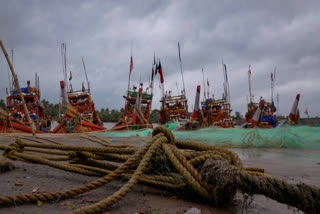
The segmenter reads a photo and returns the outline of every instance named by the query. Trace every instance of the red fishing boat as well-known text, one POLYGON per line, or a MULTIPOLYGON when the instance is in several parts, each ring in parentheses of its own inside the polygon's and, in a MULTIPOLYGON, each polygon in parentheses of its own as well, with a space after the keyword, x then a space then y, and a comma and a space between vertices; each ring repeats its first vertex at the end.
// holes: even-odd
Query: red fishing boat
MULTIPOLYGON (((82 58, 82 60, 87 82, 89 88, 85 89, 84 83, 82 83, 82 89, 78 91, 73 91, 71 83, 68 90, 68 86, 66 68, 66 48, 65 44, 62 44, 62 53, 64 61, 64 67, 63 71, 64 75, 64 81, 60 81, 61 94, 60 97, 60 113, 61 117, 58 121, 57 127, 51 132, 56 133, 82 133, 88 132, 101 131, 105 130, 102 122, 97 114, 91 95, 90 90, 90 85, 88 80, 84 62, 82 58)), ((70 75, 69 82, 72 78, 72 74, 70 70, 70 75)))

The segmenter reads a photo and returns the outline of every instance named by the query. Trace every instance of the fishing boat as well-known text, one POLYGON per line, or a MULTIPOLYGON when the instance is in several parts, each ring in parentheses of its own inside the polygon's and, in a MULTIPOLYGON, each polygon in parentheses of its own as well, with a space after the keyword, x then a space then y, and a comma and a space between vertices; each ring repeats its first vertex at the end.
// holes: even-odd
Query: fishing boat
MULTIPOLYGON (((58 121, 58 124, 52 132, 53 133, 83 133, 90 132, 101 131, 105 130, 104 126, 97 113, 95 107, 91 94, 90 89, 90 85, 88 79, 83 57, 82 61, 84 69, 87 82, 88 88, 86 89, 83 82, 81 90, 74 91, 71 83, 68 89, 68 85, 66 67, 66 47, 64 43, 62 45, 62 58, 64 59, 63 68, 64 80, 60 82, 60 117, 58 121)), ((73 80, 72 79, 72 73, 70 70, 70 76, 69 81, 73 80)))
POLYGON ((144 91, 143 88, 143 83, 140 82, 138 90, 134 85, 130 89, 130 84, 131 74, 133 70, 133 58, 131 54, 130 63, 129 74, 128 89, 126 95, 122 97, 125 99, 125 105, 124 112, 120 119, 110 130, 135 130, 147 128, 152 128, 152 125, 149 120, 149 117, 152 112, 153 85, 153 79, 155 75, 154 70, 154 66, 152 66, 152 75, 151 79, 150 84, 144 91))
MULTIPOLYGON (((201 104, 201 109, 203 113, 202 122, 203 126, 206 127, 211 126, 225 128, 230 128, 234 127, 233 125, 233 121, 231 117, 231 113, 230 94, 228 79, 227 74, 227 69, 226 64, 222 63, 224 78, 224 94, 223 94, 221 99, 217 99, 217 100, 214 98, 214 94, 212 94, 212 98, 209 97, 209 89, 206 96, 205 90, 204 93, 204 99, 205 99, 201 104)), ((209 88, 209 82, 207 78, 207 88, 209 88)), ((203 77, 203 83, 205 88, 205 86, 204 79, 203 77)), ((203 76, 204 78, 204 75, 202 71, 203 76)))
MULTIPOLYGON (((0 131, 4 133, 19 132, 28 133, 32 133, 32 128, 31 130, 30 124, 26 116, 26 112, 23 106, 23 101, 22 103, 21 97, 17 90, 18 89, 12 89, 6 98, 8 113, 1 108, 0 131)), ((40 92, 39 86, 37 82, 35 87, 30 87, 30 81, 27 81, 27 87, 21 88, 21 92, 24 98, 30 117, 32 121, 35 125, 35 132, 38 133, 49 132, 46 128, 45 108, 40 102, 41 93, 40 92)), ((36 74, 36 81, 38 78, 36 74)))
POLYGON ((188 111, 188 100, 183 92, 179 95, 173 96, 172 97, 171 92, 170 90, 168 95, 167 92, 164 97, 160 100, 161 104, 160 115, 160 124, 164 124, 177 123, 181 125, 182 126, 187 123, 190 119, 188 111))
POLYGON ((201 103, 203 114, 204 124, 207 126, 211 126, 225 128, 232 128, 233 126, 233 122, 231 116, 231 105, 229 101, 223 96, 221 99, 215 100, 213 95, 213 97, 207 99, 201 103))
POLYGON ((159 124, 166 126, 172 126, 170 125, 176 126, 176 130, 185 130, 187 123, 190 128, 190 118, 188 110, 188 100, 186 96, 185 86, 184 81, 182 65, 180 50, 180 45, 178 42, 178 49, 180 66, 181 76, 182 76, 183 90, 176 95, 172 95, 172 91, 170 90, 165 92, 164 85, 164 80, 162 68, 160 60, 156 68, 156 74, 159 73, 162 92, 160 113, 160 119, 159 124))
POLYGON ((21 89, 17 76, 15 72, 12 64, 13 60, 13 50, 11 50, 12 56, 12 63, 1 40, 0 41, 0 46, 4 54, 10 69, 12 76, 12 84, 11 86, 10 74, 8 70, 9 85, 10 95, 7 88, 7 106, 9 113, 4 110, 0 108, 0 132, 8 133, 11 132, 16 132, 31 133, 35 136, 35 133, 42 133, 43 126, 39 126, 39 119, 41 119, 42 124, 47 124, 43 121, 44 119, 44 107, 40 103, 40 99, 39 78, 36 73, 36 80, 35 78, 36 87, 31 88, 29 80, 27 83, 27 87, 21 89))
POLYGON ((152 95, 147 89, 143 91, 143 85, 141 82, 138 91, 137 87, 133 86, 133 88, 127 91, 127 95, 123 96, 125 100, 125 107, 124 112, 121 118, 110 130, 136 130, 146 128, 152 128, 152 125, 149 120, 149 117, 152 111, 151 109, 152 103, 152 95))
MULTIPOLYGON (((290 113, 287 117, 286 119, 288 123, 292 125, 296 125, 300 123, 300 110, 299 112, 298 106, 300 98, 300 94, 297 94, 292 107, 290 113)), ((309 115, 308 114, 308 112, 306 108, 305 114, 309 115)))
POLYGON ((242 127, 247 128, 251 128, 255 127, 264 128, 273 128, 277 126, 277 122, 274 116, 274 113, 276 110, 273 99, 273 88, 274 84, 275 72, 271 74, 271 102, 267 102, 261 97, 259 102, 257 102, 253 101, 253 98, 251 90, 251 66, 249 66, 248 74, 249 88, 249 93, 250 101, 247 105, 247 111, 245 115, 246 124, 242 127))

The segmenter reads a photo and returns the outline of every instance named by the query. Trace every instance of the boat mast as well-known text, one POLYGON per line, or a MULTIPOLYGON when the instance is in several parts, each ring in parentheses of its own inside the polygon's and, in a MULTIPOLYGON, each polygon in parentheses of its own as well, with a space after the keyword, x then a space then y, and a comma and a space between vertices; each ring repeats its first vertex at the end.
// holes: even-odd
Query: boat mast
POLYGON ((204 76, 204 71, 202 67, 202 74, 203 80, 204 94, 204 100, 208 99, 206 97, 206 90, 204 76))
POLYGON ((276 68, 275 66, 273 74, 271 71, 271 101, 273 104, 274 100, 273 98, 274 90, 274 86, 275 76, 276 68))
POLYGON ((9 67, 11 71, 17 90, 21 98, 22 104, 23 102, 23 107, 28 121, 30 125, 32 132, 33 135, 35 135, 35 131, 34 124, 30 117, 28 109, 23 95, 21 91, 20 85, 16 74, 12 65, 10 61, 9 57, 1 40, 0 41, 0 45, 2 50, 9 65, 9 67))
POLYGON ((69 103, 68 96, 67 97, 68 87, 67 79, 66 62, 66 43, 62 43, 61 46, 62 65, 63 67, 64 82, 63 97, 63 102, 69 103))
POLYGON ((183 89, 184 95, 186 95, 185 88, 184 78, 183 73, 182 64, 180 50, 180 45, 178 41, 178 49, 179 55, 180 67, 182 78, 183 85, 183 89))
POLYGON ((36 125, 38 129, 39 127, 39 117, 38 119, 39 113, 39 102, 40 104, 38 86, 39 82, 39 78, 37 74, 37 72, 35 72, 35 86, 36 90, 37 104, 36 113, 37 117, 36 122, 37 120, 37 124, 36 125))
POLYGON ((89 94, 90 92, 90 81, 89 83, 88 78, 85 65, 83 57, 81 56, 82 61, 84 70, 87 83, 88 89, 89 94))
POLYGON ((11 94, 12 88, 12 82, 10 78, 10 74, 9 67, 5 66, 7 67, 8 76, 9 84, 9 94, 11 94))
POLYGON ((251 85, 251 65, 249 65, 248 75, 249 89, 249 100, 251 104, 253 102, 252 98, 251 85))
POLYGON ((133 69, 133 54, 132 41, 131 43, 131 55, 130 62, 129 73, 128 88, 127 95, 129 95, 130 85, 131 73, 133 69))
POLYGON ((223 60, 222 62, 224 77, 224 86, 225 94, 225 98, 229 103, 230 101, 230 93, 228 80, 227 73, 227 69, 226 64, 223 63, 223 60))
MULTIPOLYGON (((13 58, 14 52, 12 48, 11 51, 11 57, 12 67, 13 65, 13 58)), ((11 85, 12 90, 14 87, 14 81, 10 81, 12 82, 10 83, 11 85)))

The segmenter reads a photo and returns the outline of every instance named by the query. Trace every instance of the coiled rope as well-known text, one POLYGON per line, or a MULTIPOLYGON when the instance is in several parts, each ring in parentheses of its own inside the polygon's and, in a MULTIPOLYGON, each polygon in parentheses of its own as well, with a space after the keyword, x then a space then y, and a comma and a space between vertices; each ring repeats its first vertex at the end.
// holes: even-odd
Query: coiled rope
POLYGON ((128 178, 128 182, 113 194, 92 205, 69 212, 72 213, 99 213, 125 197, 128 193, 138 182, 170 190, 178 190, 195 193, 214 206, 222 206, 232 201, 237 190, 250 194, 262 194, 279 202, 293 206, 307 213, 320 213, 320 188, 301 184, 289 184, 284 181, 270 177, 261 168, 244 168, 237 154, 225 148, 217 146, 211 146, 197 142, 176 140, 170 130, 158 126, 153 131, 153 137, 142 147, 125 146, 115 144, 98 139, 90 139, 99 143, 104 147, 75 146, 39 143, 27 143, 20 139, 9 145, 1 147, 4 151, 3 155, 9 159, 45 165, 70 172, 93 176, 103 176, 95 180, 81 186, 67 190, 54 192, 46 192, 31 194, 22 194, 10 196, 0 196, 0 205, 5 206, 17 204, 33 203, 37 201, 51 201, 67 199, 96 189, 116 179, 128 178))

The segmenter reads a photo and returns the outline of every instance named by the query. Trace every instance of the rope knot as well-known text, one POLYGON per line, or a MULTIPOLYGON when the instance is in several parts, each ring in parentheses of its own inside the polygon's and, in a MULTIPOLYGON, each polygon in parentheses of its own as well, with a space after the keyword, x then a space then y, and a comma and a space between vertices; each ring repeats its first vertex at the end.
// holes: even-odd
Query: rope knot
POLYGON ((203 165, 201 171, 202 179, 208 184, 214 186, 214 190, 211 194, 212 201, 214 202, 216 206, 222 206, 232 201, 236 193, 237 189, 237 182, 239 179, 239 169, 225 161, 209 159, 203 165))
POLYGON ((161 126, 156 127, 153 131, 152 134, 153 137, 160 133, 163 133, 166 138, 168 139, 168 143, 174 143, 175 141, 175 139, 171 131, 168 129, 161 126))
POLYGON ((23 152, 24 146, 24 144, 22 140, 18 138, 14 143, 12 143, 8 146, 6 148, 3 153, 3 156, 13 159, 16 159, 13 156, 14 153, 17 152, 23 152))

